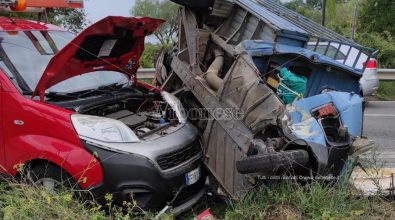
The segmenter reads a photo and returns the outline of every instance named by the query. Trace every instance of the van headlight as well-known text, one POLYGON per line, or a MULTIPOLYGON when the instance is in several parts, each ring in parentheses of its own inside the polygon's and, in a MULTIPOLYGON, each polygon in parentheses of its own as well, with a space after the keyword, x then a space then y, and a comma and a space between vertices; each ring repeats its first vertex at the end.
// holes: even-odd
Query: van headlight
POLYGON ((83 137, 100 141, 111 143, 133 143, 140 142, 139 138, 136 135, 132 130, 123 123, 117 120, 108 118, 87 115, 79 114, 72 114, 71 119, 72 123, 78 135, 83 138, 83 137))

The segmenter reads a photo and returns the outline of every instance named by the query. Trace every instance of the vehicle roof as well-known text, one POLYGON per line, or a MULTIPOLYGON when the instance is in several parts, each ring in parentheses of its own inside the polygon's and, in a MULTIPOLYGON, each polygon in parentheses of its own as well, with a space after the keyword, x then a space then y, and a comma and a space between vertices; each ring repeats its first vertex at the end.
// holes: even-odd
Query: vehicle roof
POLYGON ((23 19, 4 17, 0 17, 0 31, 21 31, 42 30, 63 31, 65 30, 63 28, 54 25, 43 22, 27 20, 23 19))
POLYGON ((272 12, 266 8, 254 1, 248 0, 236 0, 235 3, 239 5, 256 16, 263 20, 267 24, 279 30, 286 30, 292 32, 296 32, 303 35, 307 35, 308 33, 303 29, 295 25, 291 22, 272 12))
POLYGON ((273 45, 273 43, 256 40, 244 40, 238 47, 238 52, 246 51, 249 55, 254 56, 267 56, 275 54, 294 54, 307 59, 314 63, 318 64, 322 64, 329 65, 339 68, 359 77, 362 75, 362 70, 352 68, 325 56, 318 53, 310 50, 306 48, 297 47, 288 45, 281 44, 277 44, 273 45), (310 58, 314 57, 314 59, 310 58))
POLYGON ((255 4, 260 6, 256 6, 264 8, 269 11, 286 20, 301 29, 308 33, 313 37, 323 38, 350 44, 353 45, 359 45, 353 41, 333 31, 328 28, 317 23, 308 18, 303 16, 295 11, 291 10, 280 4, 272 0, 255 0, 258 2, 255 4))

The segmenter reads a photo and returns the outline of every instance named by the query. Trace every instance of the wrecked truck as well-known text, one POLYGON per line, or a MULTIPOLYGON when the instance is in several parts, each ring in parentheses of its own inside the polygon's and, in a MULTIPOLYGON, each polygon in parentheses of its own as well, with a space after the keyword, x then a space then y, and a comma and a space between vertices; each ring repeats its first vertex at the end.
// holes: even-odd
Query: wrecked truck
POLYGON ((179 12, 179 30, 173 51, 161 53, 156 63, 157 74, 155 78, 156 85, 180 98, 192 123, 200 130, 204 147, 204 162, 214 178, 219 193, 224 192, 236 200, 260 180, 270 176, 287 174, 314 177, 338 177, 344 171, 347 158, 351 155, 372 148, 373 142, 365 138, 361 138, 363 123, 363 100, 359 81, 363 74, 367 63, 374 58, 376 51, 372 49, 363 47, 301 16, 270 0, 208 0, 202 1, 172 0, 180 5, 179 12), (336 44, 337 52, 317 51, 317 46, 312 48, 311 45, 327 45, 327 49, 336 44), (335 59, 340 48, 349 52, 341 61, 335 59), (356 52, 357 56, 347 56, 356 52))

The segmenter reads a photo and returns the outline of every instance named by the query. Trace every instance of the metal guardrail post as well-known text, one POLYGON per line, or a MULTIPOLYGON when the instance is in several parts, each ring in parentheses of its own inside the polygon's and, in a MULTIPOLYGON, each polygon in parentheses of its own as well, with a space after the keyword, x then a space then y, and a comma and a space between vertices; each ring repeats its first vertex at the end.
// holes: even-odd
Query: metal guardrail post
POLYGON ((140 79, 153 79, 156 73, 156 69, 154 68, 150 68, 148 69, 139 69, 137 73, 137 78, 140 79))

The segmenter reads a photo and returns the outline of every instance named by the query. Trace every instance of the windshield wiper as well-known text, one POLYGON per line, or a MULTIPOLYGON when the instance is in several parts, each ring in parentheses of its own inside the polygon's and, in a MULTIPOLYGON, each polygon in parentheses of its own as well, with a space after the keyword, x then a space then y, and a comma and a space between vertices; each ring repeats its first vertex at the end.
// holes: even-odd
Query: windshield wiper
POLYGON ((116 83, 114 83, 112 84, 100 86, 98 88, 84 91, 72 93, 68 93, 71 94, 76 94, 77 96, 77 98, 81 98, 86 97, 93 94, 103 94, 116 95, 113 93, 122 90, 126 84, 128 84, 129 83, 122 84, 116 83))
POLYGON ((75 93, 69 93, 69 94, 73 95, 75 94, 76 98, 81 98, 86 97, 91 95, 100 94, 105 94, 114 95, 114 91, 102 89, 98 88, 99 89, 94 89, 82 92, 82 93, 79 92, 75 93))
MULTIPOLYGON (((100 94, 104 94, 115 95, 114 92, 119 91, 124 88, 125 84, 114 83, 107 85, 101 86, 95 89, 92 89, 74 92, 49 92, 45 93, 45 97, 52 99, 56 98, 71 99, 75 99, 87 97, 93 95, 100 94)), ((33 92, 29 91, 25 91, 21 94, 26 95, 33 95, 33 92)))
MULTIPOLYGON (((67 94, 67 93, 51 92, 47 92, 49 93, 45 93, 45 97, 50 98, 76 98, 75 96, 67 94)), ((29 96, 33 95, 33 92, 29 91, 25 91, 21 94, 26 95, 31 95, 29 96)))
POLYGON ((102 90, 105 89, 110 89, 114 91, 118 91, 122 89, 127 88, 131 85, 128 81, 127 83, 113 83, 108 85, 104 85, 97 88, 102 90))

